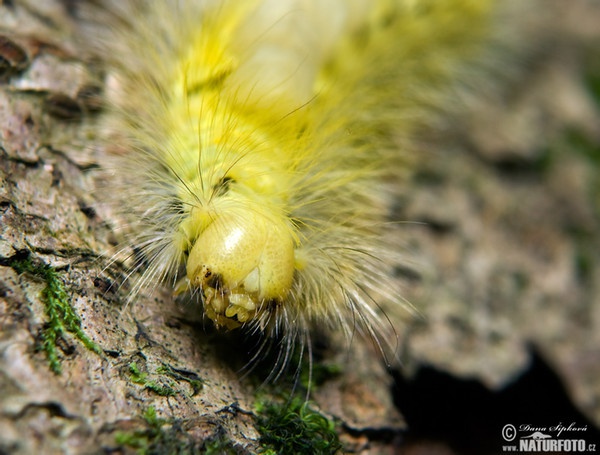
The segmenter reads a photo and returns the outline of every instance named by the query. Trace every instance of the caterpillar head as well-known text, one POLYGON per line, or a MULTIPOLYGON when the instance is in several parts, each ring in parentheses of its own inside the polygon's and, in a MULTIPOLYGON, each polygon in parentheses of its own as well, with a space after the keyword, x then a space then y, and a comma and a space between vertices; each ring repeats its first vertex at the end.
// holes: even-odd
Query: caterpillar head
POLYGON ((250 209, 241 209, 236 213, 230 213, 218 216, 200 233, 190 252, 187 263, 187 277, 192 288, 201 290, 203 296, 206 314, 219 327, 231 329, 259 318, 273 306, 281 304, 291 289, 295 266, 293 237, 288 226, 261 213, 250 209))

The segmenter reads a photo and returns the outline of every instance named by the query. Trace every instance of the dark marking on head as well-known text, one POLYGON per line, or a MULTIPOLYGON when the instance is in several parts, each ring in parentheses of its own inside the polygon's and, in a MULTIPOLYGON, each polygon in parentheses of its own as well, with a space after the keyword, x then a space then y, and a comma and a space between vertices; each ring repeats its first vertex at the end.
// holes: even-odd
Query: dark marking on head
POLYGON ((213 273, 211 271, 207 271, 205 274, 206 281, 206 285, 216 290, 221 290, 224 286, 222 275, 213 273))

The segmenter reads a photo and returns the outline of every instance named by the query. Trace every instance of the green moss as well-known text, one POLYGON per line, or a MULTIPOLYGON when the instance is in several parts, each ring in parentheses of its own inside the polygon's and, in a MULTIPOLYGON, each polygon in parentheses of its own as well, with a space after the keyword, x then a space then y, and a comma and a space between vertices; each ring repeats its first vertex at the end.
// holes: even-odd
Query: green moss
POLYGON ((118 446, 135 449, 138 455, 172 454, 189 455, 200 453, 193 440, 177 425, 164 419, 158 418, 155 408, 151 406, 141 416, 146 424, 145 428, 140 429, 128 432, 117 432, 115 435, 115 441, 118 446))
POLYGON ((165 454, 182 455, 233 455, 238 453, 234 445, 223 437, 205 441, 196 441, 182 428, 181 421, 162 419, 158 417, 155 408, 151 406, 141 416, 145 424, 144 428, 126 432, 116 432, 115 437, 115 443, 120 447, 134 449, 137 455, 161 455, 165 454))
POLYGON ((341 451, 342 447, 335 431, 335 424, 319 413, 311 409, 308 403, 298 398, 294 398, 286 404, 279 404, 263 402, 257 403, 256 408, 258 415, 258 429, 261 435, 261 444, 263 448, 263 454, 278 454, 282 455, 302 453, 319 454, 333 454, 341 451))
POLYGON ((70 304, 70 300, 60 275, 54 268, 40 261, 34 262, 29 254, 14 256, 8 263, 18 274, 29 273, 44 281, 46 287, 42 290, 41 297, 45 307, 45 312, 48 320, 42 331, 42 349, 46 354, 51 370, 58 375, 62 372, 61 362, 58 355, 57 342, 64 337, 65 332, 69 332, 76 336, 86 348, 100 355, 102 354, 102 349, 84 333, 81 327, 81 320, 70 304))
POLYGON ((157 373, 166 375, 177 381, 183 381, 189 383, 193 390, 192 395, 198 394, 203 388, 204 382, 197 374, 190 372, 177 369, 167 364, 163 363, 157 370, 157 373))
POLYGON ((201 453, 208 455, 236 455, 238 452, 232 443, 226 439, 221 437, 214 440, 205 442, 203 451, 201 453))
POLYGON ((570 150, 572 150, 586 157, 590 162, 596 166, 600 165, 600 144, 599 144, 581 131, 572 129, 570 129, 565 132, 565 141, 570 150))
POLYGON ((161 396, 172 396, 176 395, 176 391, 171 387, 167 385, 162 385, 152 381, 146 384, 146 388, 161 396))
POLYGON ((135 383, 141 385, 157 394, 161 396, 176 396, 175 383, 171 380, 188 382, 193 390, 192 395, 196 395, 203 387, 203 380, 195 373, 177 369, 165 363, 156 369, 155 374, 160 376, 157 380, 149 379, 149 373, 141 371, 136 362, 132 362, 129 366, 130 379, 135 383))
POLYGON ((598 171, 600 167, 600 144, 596 139, 592 138, 581 131, 571 129, 565 132, 564 141, 567 151, 576 153, 584 157, 589 165, 594 171, 591 175, 588 184, 590 202, 594 208, 596 216, 600 217, 600 174, 598 171))
POLYGON ((584 70, 584 81, 589 91, 591 96, 600 107, 600 53, 596 48, 589 54, 584 70))
POLYGON ((154 380, 148 379, 148 373, 141 372, 136 362, 132 362, 129 366, 130 378, 134 383, 141 385, 157 394, 161 396, 172 396, 176 395, 176 390, 171 386, 173 385, 170 381, 166 384, 162 384, 154 380))
MULTIPOLYGON (((154 407, 150 406, 141 417, 142 417, 146 424, 145 428, 136 430, 129 432, 117 432, 115 436, 115 441, 118 445, 133 448, 140 455, 146 455, 158 453, 155 448, 162 447, 167 443, 175 443, 175 447, 178 445, 177 438, 173 438, 172 432, 163 430, 163 426, 167 425, 167 421, 158 417, 154 407)), ((174 451, 171 453, 184 453, 186 452, 174 451)))
POLYGON ((148 427, 141 429, 128 432, 117 432, 115 435, 115 442, 120 446, 124 446, 136 449, 138 454, 148 454, 152 443, 160 436, 161 428, 165 422, 164 420, 158 418, 154 407, 150 406, 142 416, 148 427))
POLYGON ((591 282, 594 263, 594 256, 593 249, 590 249, 590 245, 585 242, 577 242, 577 248, 575 252, 575 270, 576 270, 578 279, 583 283, 587 284, 591 282))
POLYGON ((138 367, 136 362, 132 362, 129 366, 130 378, 134 383, 138 384, 145 385, 147 380, 147 373, 141 372, 138 367))

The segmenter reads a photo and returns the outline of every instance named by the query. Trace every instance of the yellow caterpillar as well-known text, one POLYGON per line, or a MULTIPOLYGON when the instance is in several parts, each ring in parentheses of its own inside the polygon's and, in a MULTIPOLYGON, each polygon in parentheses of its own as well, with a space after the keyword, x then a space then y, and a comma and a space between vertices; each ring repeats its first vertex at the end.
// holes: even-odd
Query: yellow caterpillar
POLYGON ((473 74, 486 58, 482 50, 496 40, 497 1, 489 0, 178 0, 154 2, 108 0, 87 11, 95 18, 86 32, 115 70, 114 108, 109 116, 118 145, 127 158, 121 170, 129 181, 127 208, 137 219, 132 242, 143 254, 136 267, 142 274, 132 293, 169 281, 177 294, 188 292, 201 304, 198 308, 219 327, 231 329, 241 326, 262 333, 288 336, 288 347, 298 339, 307 343, 311 324, 343 331, 350 339, 356 329, 377 339, 387 321, 377 302, 404 303, 392 275, 392 265, 400 259, 399 245, 387 235, 390 203, 415 149, 410 142, 441 111, 452 105, 457 87, 469 84, 473 74))

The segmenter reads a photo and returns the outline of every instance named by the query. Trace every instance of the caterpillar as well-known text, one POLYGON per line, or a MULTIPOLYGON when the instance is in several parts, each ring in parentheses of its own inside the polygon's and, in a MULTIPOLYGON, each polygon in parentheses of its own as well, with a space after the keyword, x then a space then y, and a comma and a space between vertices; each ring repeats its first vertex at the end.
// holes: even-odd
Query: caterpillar
POLYGON ((155 2, 106 0, 80 6, 91 48, 108 64, 113 79, 107 83, 112 106, 106 118, 113 148, 122 155, 117 171, 125 181, 125 209, 134 219, 130 243, 140 253, 131 273, 140 275, 131 292, 131 300, 144 288, 170 285, 175 295, 187 294, 206 318, 225 330, 238 329, 285 339, 286 358, 295 343, 310 346, 311 327, 340 331, 350 340, 357 331, 385 345, 388 321, 380 303, 407 308, 393 275, 393 266, 402 261, 402 252, 390 216, 392 203, 418 151, 416 141, 442 112, 450 112, 464 91, 491 60, 488 53, 498 40, 497 20, 502 8, 495 0, 226 0, 220 1, 178 0, 155 2))

